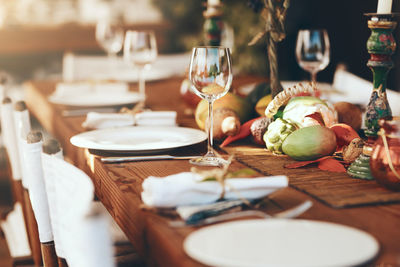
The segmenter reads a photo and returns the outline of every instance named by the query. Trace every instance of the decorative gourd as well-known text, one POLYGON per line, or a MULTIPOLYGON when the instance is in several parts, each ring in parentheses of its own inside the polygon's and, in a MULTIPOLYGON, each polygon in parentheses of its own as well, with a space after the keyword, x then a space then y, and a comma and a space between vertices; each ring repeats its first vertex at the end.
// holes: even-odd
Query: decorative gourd
POLYGON ((267 149, 272 152, 276 154, 282 154, 282 144, 287 137, 293 132, 297 129, 296 125, 285 120, 280 118, 276 119, 276 120, 269 124, 267 132, 264 135, 264 139, 267 149))
MULTIPOLYGON (((213 124, 214 128, 213 135, 215 138, 220 139, 228 135, 235 135, 238 131, 240 127, 240 123, 246 122, 250 117, 252 113, 252 109, 249 103, 243 98, 232 93, 228 93, 221 98, 216 100, 213 105, 214 117, 215 115, 213 124), (225 129, 226 132, 219 131, 219 129, 225 129)), ((201 100, 197 106, 195 113, 195 119, 197 124, 200 129, 204 130, 208 116, 208 102, 205 100, 201 100)))

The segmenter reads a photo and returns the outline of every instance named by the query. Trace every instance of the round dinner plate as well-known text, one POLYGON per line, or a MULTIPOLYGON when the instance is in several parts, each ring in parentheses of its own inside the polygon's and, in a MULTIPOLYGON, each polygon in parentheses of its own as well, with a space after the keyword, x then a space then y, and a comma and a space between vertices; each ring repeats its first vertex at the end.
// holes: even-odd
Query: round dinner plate
POLYGON ((53 95, 49 96, 49 101, 55 104, 64 105, 74 107, 89 107, 110 106, 114 106, 132 104, 136 103, 142 100, 142 98, 139 93, 135 92, 128 92, 116 94, 112 94, 112 91, 108 94, 95 94, 91 93, 85 94, 81 94, 78 96, 70 94, 60 96, 58 95, 53 95))
POLYGON ((125 152, 140 153, 145 152, 149 153, 154 152, 154 153, 175 148, 196 144, 208 139, 206 133, 200 130, 182 127, 166 127, 144 126, 132 126, 130 127, 110 128, 91 131, 82 133, 71 137, 70 142, 74 145, 78 147, 111 152, 125 152))
POLYGON ((270 219, 266 220, 246 220, 230 222, 206 227, 193 232, 184 240, 184 249, 189 256, 202 263, 212 266, 245 266, 249 267, 258 266, 266 266, 281 267, 285 266, 298 267, 348 266, 362 264, 376 256, 379 250, 379 245, 375 238, 367 233, 357 229, 342 225, 326 222, 303 220, 270 219))

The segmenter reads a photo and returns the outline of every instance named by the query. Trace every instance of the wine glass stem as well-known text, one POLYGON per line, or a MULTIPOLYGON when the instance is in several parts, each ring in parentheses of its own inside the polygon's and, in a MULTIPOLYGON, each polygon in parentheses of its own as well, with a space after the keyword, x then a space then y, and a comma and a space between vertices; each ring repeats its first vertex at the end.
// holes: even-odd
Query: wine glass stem
POLYGON ((146 97, 145 90, 145 86, 144 71, 144 67, 140 67, 142 68, 139 68, 138 74, 139 82, 139 94, 144 98, 146 97))
POLYGON ((107 54, 109 69, 110 73, 114 69, 117 57, 116 53, 110 52, 107 53, 107 54))
POLYGON ((317 81, 317 72, 313 71, 315 72, 311 72, 311 81, 314 83, 318 82, 317 81))
POLYGON ((208 147, 207 155, 213 155, 213 104, 214 100, 208 100, 209 105, 208 106, 208 144, 207 149, 208 147))

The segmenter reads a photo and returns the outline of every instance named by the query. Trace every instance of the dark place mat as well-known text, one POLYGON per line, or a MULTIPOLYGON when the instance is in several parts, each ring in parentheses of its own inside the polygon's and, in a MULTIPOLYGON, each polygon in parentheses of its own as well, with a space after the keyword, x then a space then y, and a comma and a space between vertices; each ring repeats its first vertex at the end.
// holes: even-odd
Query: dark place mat
POLYGON ((326 204, 334 208, 341 208, 370 205, 400 203, 400 192, 391 191, 373 181, 352 178, 345 173, 339 173, 323 171, 314 166, 309 166, 296 169, 288 169, 283 166, 293 162, 288 156, 275 156, 265 150, 258 148, 236 148, 232 147, 224 149, 231 154, 234 153, 237 160, 247 166, 256 170, 265 175, 285 175, 289 177, 290 186, 298 190, 306 193, 326 204))

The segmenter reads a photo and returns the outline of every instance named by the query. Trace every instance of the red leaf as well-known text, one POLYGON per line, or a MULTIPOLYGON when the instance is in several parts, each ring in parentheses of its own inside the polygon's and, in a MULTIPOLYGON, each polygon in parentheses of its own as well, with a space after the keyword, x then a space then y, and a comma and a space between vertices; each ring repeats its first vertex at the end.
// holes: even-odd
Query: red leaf
POLYGON ((309 165, 313 163, 319 162, 329 158, 331 157, 327 156, 315 160, 307 161, 301 161, 288 164, 283 167, 288 168, 298 168, 303 167, 309 165))
POLYGON ((324 120, 323 119, 321 113, 317 112, 310 114, 305 116, 305 117, 309 117, 313 119, 319 123, 320 125, 325 126, 324 120))
POLYGON ((346 170, 342 164, 338 161, 336 159, 330 158, 325 158, 325 159, 319 162, 318 167, 319 169, 334 172, 346 172, 346 170))

